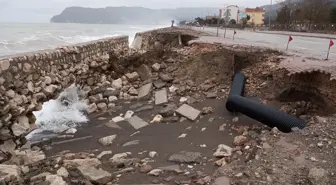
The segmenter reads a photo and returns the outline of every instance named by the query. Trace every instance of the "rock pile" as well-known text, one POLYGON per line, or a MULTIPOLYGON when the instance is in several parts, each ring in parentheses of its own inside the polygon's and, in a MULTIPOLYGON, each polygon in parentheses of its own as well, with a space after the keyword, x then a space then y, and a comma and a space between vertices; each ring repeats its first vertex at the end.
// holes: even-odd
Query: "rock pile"
MULTIPOLYGON (((43 102, 56 97, 59 92, 73 83, 87 84, 87 88, 93 86, 108 86, 112 87, 112 83, 108 82, 111 73, 108 68, 113 63, 109 59, 108 52, 115 51, 121 51, 128 47, 128 36, 105 39, 79 45, 64 47, 53 50, 26 54, 3 59, 0 60, 0 134, 0 156, 4 156, 1 160, 6 160, 8 156, 13 155, 16 147, 26 144, 22 136, 34 127, 35 120, 32 111, 40 110, 43 102)), ((107 91, 102 98, 98 97, 98 99, 102 99, 106 97, 113 101, 114 90, 112 91, 107 91)), ((97 108, 102 110, 107 109, 103 101, 97 104, 97 108)), ((89 88, 90 91, 95 88, 89 88)))

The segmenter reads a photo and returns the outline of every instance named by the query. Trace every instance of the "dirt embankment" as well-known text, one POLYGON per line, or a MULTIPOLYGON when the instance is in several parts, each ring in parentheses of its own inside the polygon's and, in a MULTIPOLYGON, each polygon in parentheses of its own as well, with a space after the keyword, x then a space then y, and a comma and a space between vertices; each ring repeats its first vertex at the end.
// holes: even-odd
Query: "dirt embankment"
MULTIPOLYGON (((176 87, 176 92, 168 94, 170 103, 178 101, 183 97, 187 99, 186 103, 191 105, 196 102, 201 102, 207 98, 215 98, 224 102, 229 92, 233 73, 240 70, 248 77, 246 89, 246 97, 258 97, 264 104, 275 106, 282 110, 306 120, 308 124, 308 128, 288 134, 281 133, 276 129, 271 130, 259 125, 254 125, 236 128, 234 124, 230 130, 234 130, 234 135, 239 135, 233 140, 234 146, 229 155, 220 156, 220 159, 207 159, 208 163, 221 166, 216 173, 205 175, 199 172, 192 176, 184 175, 173 169, 174 174, 189 178, 187 181, 165 181, 166 184, 194 184, 203 185, 207 184, 222 185, 236 184, 242 185, 251 184, 280 184, 301 184, 322 185, 335 184, 335 157, 336 144, 335 137, 336 129, 335 118, 329 115, 334 111, 323 104, 335 105, 332 93, 336 93, 335 89, 331 85, 335 81, 328 80, 320 74, 298 74, 288 77, 286 70, 280 69, 279 65, 283 59, 280 53, 271 50, 239 47, 231 47, 215 44, 195 44, 188 46, 176 43, 176 34, 171 37, 175 43, 171 45, 165 45, 162 41, 162 36, 157 40, 153 37, 150 45, 153 46, 140 51, 128 50, 120 55, 109 53, 110 66, 113 78, 119 78, 123 79, 121 91, 129 92, 150 81, 165 83, 164 87, 176 87), (137 71, 137 80, 132 82, 122 75, 137 71), (315 82, 309 84, 307 80, 315 82), (321 79, 315 77, 321 75, 321 79), (146 79, 142 76, 150 77, 146 79), (325 118, 319 116, 329 116, 325 118)), ((9 184, 43 184, 45 180, 49 184, 83 184, 87 185, 96 184, 116 184, 122 177, 122 173, 131 173, 130 177, 142 171, 152 172, 155 176, 159 176, 162 171, 156 169, 152 170, 145 169, 148 159, 135 160, 126 153, 119 157, 118 165, 104 169, 108 164, 99 157, 94 154, 84 152, 80 153, 70 153, 65 151, 46 159, 40 158, 42 151, 35 147, 33 151, 34 156, 16 156, 6 164, 14 164, 6 167, 11 170, 4 180, 9 184)), ((185 43, 195 36, 186 37, 185 43)), ((175 121, 182 120, 178 116, 175 121)), ((3 167, 2 172, 7 170, 3 167)), ((211 125, 210 121, 206 123, 211 125)))

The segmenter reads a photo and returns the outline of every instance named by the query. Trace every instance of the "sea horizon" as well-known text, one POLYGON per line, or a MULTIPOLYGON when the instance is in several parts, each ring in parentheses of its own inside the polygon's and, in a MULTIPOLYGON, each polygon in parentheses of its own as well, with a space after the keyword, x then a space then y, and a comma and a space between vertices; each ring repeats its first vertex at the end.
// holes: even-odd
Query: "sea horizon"
POLYGON ((9 56, 44 50, 54 49, 61 46, 65 46, 97 40, 105 38, 125 35, 129 36, 129 41, 131 44, 136 33, 170 26, 168 25, 136 25, 132 24, 128 25, 124 24, 91 24, 69 23, 20 23, 12 22, 8 23, 0 22, 0 57, 3 58, 9 56))

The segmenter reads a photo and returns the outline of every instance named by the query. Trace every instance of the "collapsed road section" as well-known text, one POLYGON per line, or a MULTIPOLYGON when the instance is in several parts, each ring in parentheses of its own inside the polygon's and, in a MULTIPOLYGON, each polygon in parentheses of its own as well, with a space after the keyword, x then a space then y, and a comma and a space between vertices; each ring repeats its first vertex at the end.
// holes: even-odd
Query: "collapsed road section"
POLYGON ((20 184, 85 185, 140 184, 218 184, 222 185, 235 184, 335 184, 335 118, 332 114, 333 110, 320 104, 324 102, 334 105, 335 81, 316 71, 311 74, 321 76, 306 83, 307 73, 290 72, 287 68, 280 65, 286 58, 281 53, 269 49, 240 46, 228 46, 222 43, 187 42, 196 37, 202 37, 201 33, 183 29, 172 28, 141 33, 141 44, 137 44, 137 49, 129 48, 126 37, 61 48, 41 54, 22 56, 1 62, 1 109, 1 149, 0 181, 12 185, 20 184), (282 111, 306 121, 308 126, 301 130, 294 129, 292 133, 282 133, 276 128, 272 129, 241 114, 234 115, 224 109, 231 87, 232 76, 239 71, 246 76, 244 96, 278 108, 282 111), (42 105, 54 99, 61 110, 77 110, 76 102, 84 102, 88 105, 85 111, 79 111, 88 121, 82 124, 66 124, 64 132, 58 132, 49 138, 42 134, 44 138, 32 145, 22 136, 37 126, 32 112, 44 110, 42 105), (300 92, 300 100, 293 96, 300 92), (41 65, 49 61, 50 66, 41 65))

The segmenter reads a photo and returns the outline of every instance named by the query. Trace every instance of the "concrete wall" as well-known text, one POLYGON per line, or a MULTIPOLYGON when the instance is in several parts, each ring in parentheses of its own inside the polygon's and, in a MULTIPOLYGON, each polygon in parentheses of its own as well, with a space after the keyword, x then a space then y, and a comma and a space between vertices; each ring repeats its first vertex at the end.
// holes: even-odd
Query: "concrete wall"
POLYGON ((52 50, 47 50, 36 52, 21 54, 0 59, 0 152, 10 152, 16 145, 20 145, 20 136, 31 128, 34 121, 34 117, 31 111, 39 110, 43 102, 53 98, 63 89, 75 82, 88 85, 89 89, 94 87, 98 84, 102 84, 102 77, 104 81, 112 81, 113 76, 110 67, 112 62, 109 58, 109 52, 120 52, 125 49, 128 49, 128 36, 120 36, 122 37, 109 38, 70 46, 62 47, 52 50))

